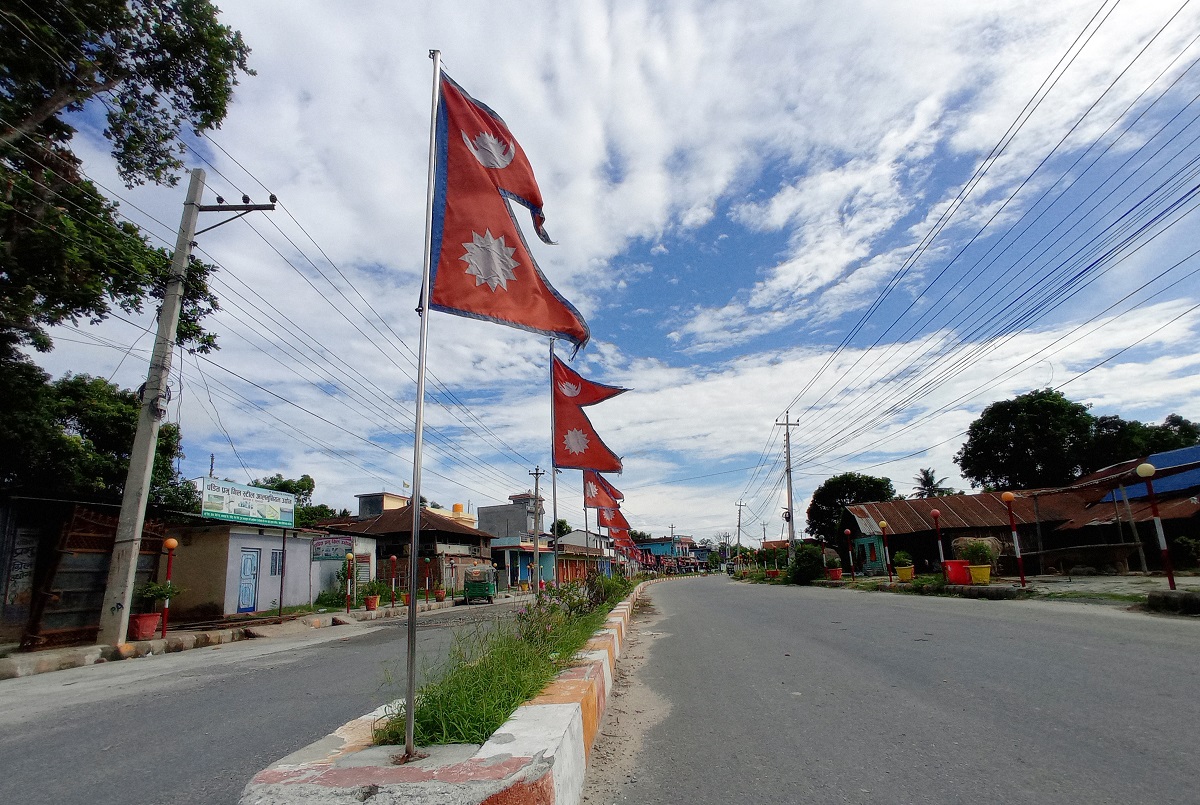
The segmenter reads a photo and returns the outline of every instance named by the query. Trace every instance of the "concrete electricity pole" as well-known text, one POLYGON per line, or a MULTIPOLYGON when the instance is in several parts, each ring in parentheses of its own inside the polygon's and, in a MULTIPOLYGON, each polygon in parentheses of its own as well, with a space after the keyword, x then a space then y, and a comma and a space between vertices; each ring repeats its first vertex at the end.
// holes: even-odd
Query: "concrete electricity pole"
POLYGON ((157 332, 146 382, 140 391, 141 405, 110 565, 97 643, 115 645, 125 642, 131 601, 161 417, 165 415, 168 396, 168 380, 175 346, 184 288, 199 211, 234 211, 243 215, 254 210, 274 210, 275 204, 253 205, 246 196, 242 205, 203 206, 199 203, 205 186, 205 171, 194 168, 191 175, 170 272, 158 318, 157 332))
POLYGON ((736 504, 738 508, 737 529, 737 557, 736 564, 740 565, 741 561, 741 521, 742 509, 746 504, 740 501, 736 504))
MULTIPOLYGON (((793 507, 792 467, 790 451, 790 428, 800 423, 791 423, 789 417, 789 412, 785 412, 785 420, 782 424, 785 428, 785 452, 786 474, 787 507, 788 541, 788 558, 789 566, 795 563, 795 538, 794 525, 795 513, 793 507)), ((776 422, 777 427, 782 423, 776 422)))
POLYGON ((535 470, 528 473, 535 478, 534 495, 534 520, 533 524, 534 564, 535 572, 534 587, 535 595, 540 589, 541 572, 540 563, 540 548, 541 516, 540 493, 540 477, 546 473, 540 470, 540 466, 535 466, 535 470))

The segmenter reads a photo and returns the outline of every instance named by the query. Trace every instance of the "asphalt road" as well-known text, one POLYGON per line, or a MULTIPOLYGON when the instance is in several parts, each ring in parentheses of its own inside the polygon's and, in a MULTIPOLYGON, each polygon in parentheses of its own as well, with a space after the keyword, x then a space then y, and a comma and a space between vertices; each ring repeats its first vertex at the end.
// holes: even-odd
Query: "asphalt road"
MULTIPOLYGON (((404 695, 406 662, 404 621, 389 621, 313 630, 301 636, 247 641, 155 657, 117 662, 0 682, 0 804, 23 805, 27 803, 141 805, 234 803, 251 776, 271 763, 329 733, 350 720, 404 695)), ((499 603, 493 607, 452 608, 420 616, 417 643, 419 669, 442 661, 457 630, 484 628, 498 615, 510 612, 516 604, 499 603)))
POLYGON ((1200 620, 1131 613, 1119 607, 1032 601, 997 602, 746 584, 714 579, 655 585, 649 594, 661 616, 638 679, 670 704, 666 717, 647 731, 632 774, 613 799, 622 803, 955 803, 1197 803, 1200 798, 1195 779, 1198 751, 1194 732, 1200 721, 1200 620))

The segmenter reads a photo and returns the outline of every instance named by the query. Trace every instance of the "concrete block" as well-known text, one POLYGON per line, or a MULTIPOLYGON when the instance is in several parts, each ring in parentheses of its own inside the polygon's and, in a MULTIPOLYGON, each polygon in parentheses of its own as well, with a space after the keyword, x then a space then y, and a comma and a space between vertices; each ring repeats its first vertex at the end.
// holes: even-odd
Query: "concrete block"
POLYGON ((169 635, 166 641, 168 652, 178 652, 192 649, 196 647, 197 638, 196 634, 186 633, 169 635))

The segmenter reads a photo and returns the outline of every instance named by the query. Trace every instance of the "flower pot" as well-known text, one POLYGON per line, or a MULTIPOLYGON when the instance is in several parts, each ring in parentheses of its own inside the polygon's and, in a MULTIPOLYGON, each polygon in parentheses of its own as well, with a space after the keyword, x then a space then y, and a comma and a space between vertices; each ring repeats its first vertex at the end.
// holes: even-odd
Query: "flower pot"
POLYGON ((990 579, 991 565, 969 565, 968 568, 972 584, 981 585, 985 585, 990 584, 990 579))
POLYGON ((380 596, 376 595, 364 596, 364 604, 366 611, 376 611, 378 607, 380 596))
POLYGON ((895 569, 900 582, 911 582, 913 579, 915 574, 915 570, 913 566, 909 565, 910 566, 896 566, 895 569))
POLYGON ((161 613, 151 613, 130 615, 127 633, 127 640, 136 641, 153 639, 159 628, 161 613))
POLYGON ((825 568, 825 574, 827 579, 832 581, 841 580, 843 571, 840 567, 838 568, 825 568))
POLYGON ((438 602, 444 602, 446 598, 446 590, 442 589, 436 589, 435 592, 435 600, 438 602))
POLYGON ((971 579, 969 571, 969 563, 965 560, 945 560, 943 563, 943 570, 947 584, 962 585, 971 584, 971 579))

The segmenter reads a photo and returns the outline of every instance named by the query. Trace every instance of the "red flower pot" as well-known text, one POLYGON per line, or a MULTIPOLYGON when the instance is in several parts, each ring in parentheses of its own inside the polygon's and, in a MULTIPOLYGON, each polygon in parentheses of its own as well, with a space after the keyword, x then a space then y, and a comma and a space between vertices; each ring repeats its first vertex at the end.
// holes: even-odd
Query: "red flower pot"
POLYGON ((843 571, 842 568, 826 568, 825 573, 828 580, 841 580, 843 571))
POLYGON ((159 628, 161 613, 150 613, 130 615, 127 633, 127 640, 136 641, 153 639, 159 628))

